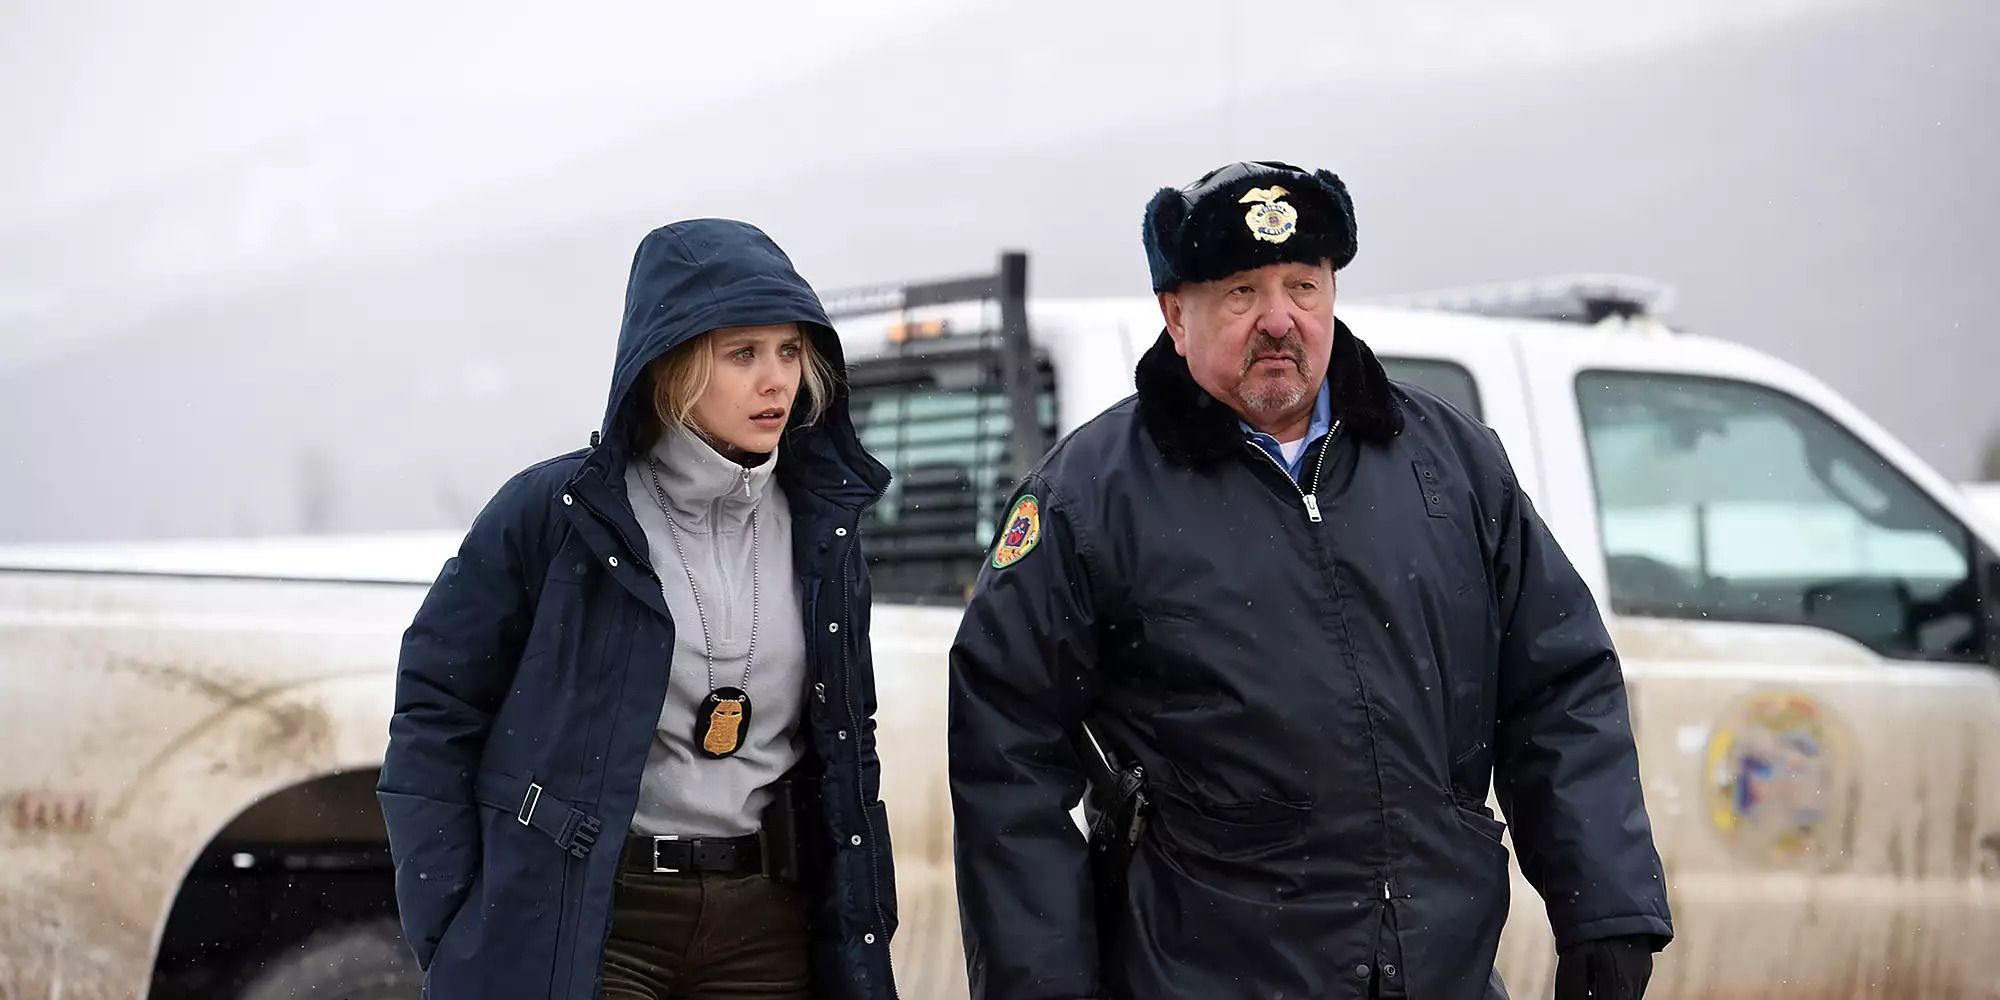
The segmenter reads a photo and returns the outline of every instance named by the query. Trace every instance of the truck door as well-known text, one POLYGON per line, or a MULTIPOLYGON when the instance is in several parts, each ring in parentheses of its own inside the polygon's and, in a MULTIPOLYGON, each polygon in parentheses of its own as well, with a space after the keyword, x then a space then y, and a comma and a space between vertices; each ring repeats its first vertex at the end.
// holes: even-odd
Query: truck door
POLYGON ((1995 771, 2000 695, 1992 621, 1993 545, 1968 524, 1943 481, 1830 391, 1791 369, 1726 346, 1695 342, 1683 351, 1578 337, 1573 344, 1525 349, 1523 372, 1536 408, 1546 478, 1577 487, 1549 492, 1551 521, 1609 612, 1627 671, 1647 799, 1667 874, 1679 939, 1663 956, 1651 996, 1986 996, 2000 977, 2000 771, 1995 771))
POLYGON ((1391 378, 1426 389, 1491 427, 1501 438, 1518 477, 1539 499, 1540 475, 1532 424, 1513 349, 1501 323, 1488 323, 1488 328, 1467 333, 1460 321, 1456 330, 1438 330, 1403 316, 1370 318, 1359 328, 1391 378))

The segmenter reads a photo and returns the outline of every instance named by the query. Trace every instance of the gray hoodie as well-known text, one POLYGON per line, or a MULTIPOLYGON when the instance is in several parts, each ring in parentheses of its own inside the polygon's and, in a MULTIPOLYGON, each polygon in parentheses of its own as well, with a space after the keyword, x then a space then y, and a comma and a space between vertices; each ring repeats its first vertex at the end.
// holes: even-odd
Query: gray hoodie
POLYGON ((636 456, 626 470, 626 488, 676 627, 667 693, 643 777, 633 831, 648 835, 733 836, 758 832, 770 789, 802 756, 798 725, 803 703, 806 674, 801 604, 793 565, 789 506, 775 480, 776 452, 754 469, 727 460, 696 435, 679 427, 668 429, 647 455, 636 456), (715 686, 745 689, 753 711, 740 749, 730 758, 709 759, 695 747, 696 708, 715 686), (713 685, 709 679, 701 617, 651 477, 656 464, 700 598, 714 650, 713 685), (752 515, 756 523, 758 613, 754 665, 745 683, 745 667, 752 637, 752 515))

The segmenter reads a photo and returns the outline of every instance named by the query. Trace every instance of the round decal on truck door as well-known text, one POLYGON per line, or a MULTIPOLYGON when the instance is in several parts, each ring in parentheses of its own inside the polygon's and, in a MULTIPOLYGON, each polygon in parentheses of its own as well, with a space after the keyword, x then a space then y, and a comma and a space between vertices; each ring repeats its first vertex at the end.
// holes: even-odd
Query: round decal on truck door
POLYGON ((1711 734, 1705 756, 1705 791, 1713 827, 1745 858, 1765 863, 1796 864, 1811 858, 1834 859, 1848 815, 1847 788, 1849 745, 1844 728, 1808 694, 1766 691, 1738 702, 1711 734))

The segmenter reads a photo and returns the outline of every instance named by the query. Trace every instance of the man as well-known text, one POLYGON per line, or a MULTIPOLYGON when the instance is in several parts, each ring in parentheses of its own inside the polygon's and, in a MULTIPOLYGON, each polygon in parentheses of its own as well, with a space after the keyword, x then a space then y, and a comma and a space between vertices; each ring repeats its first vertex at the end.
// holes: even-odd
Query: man
POLYGON ((1353 204, 1337 176, 1275 163, 1236 163, 1151 199, 1143 235, 1166 330, 1137 366, 1137 392, 1061 442, 1022 483, 951 651, 950 746, 959 890, 970 980, 977 1000, 1391 997, 1444 1000, 1505 997, 1493 964, 1510 894, 1503 826, 1483 806, 1494 781, 1526 873, 1547 903, 1559 950, 1558 1000, 1637 999, 1671 930, 1661 868, 1642 800, 1619 663, 1591 596, 1532 507, 1491 430, 1421 389, 1390 381, 1368 348, 1334 316, 1335 275, 1356 253, 1353 204), (1088 847, 1070 818, 1101 746, 1143 790, 1147 811, 1113 815, 1088 847), (1128 859, 1115 850, 1137 828, 1128 859))

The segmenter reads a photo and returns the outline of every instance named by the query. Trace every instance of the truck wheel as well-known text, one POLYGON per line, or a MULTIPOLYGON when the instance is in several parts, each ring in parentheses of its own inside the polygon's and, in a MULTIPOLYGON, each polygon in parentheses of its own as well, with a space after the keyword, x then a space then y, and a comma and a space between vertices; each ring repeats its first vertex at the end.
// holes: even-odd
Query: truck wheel
POLYGON ((238 995, 238 1000, 414 1000, 421 995, 423 979, 395 921, 385 920, 321 930, 267 960, 238 995))

